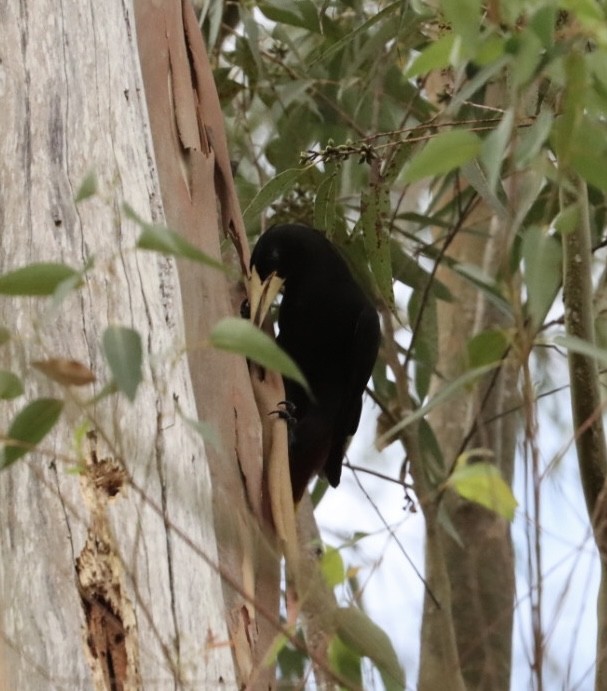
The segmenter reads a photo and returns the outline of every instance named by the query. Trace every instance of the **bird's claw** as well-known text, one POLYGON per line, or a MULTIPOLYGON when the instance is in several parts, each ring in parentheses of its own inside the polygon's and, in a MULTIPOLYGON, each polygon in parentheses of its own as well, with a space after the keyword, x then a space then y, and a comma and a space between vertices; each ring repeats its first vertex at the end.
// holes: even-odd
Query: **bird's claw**
POLYGON ((295 415, 296 411, 296 405, 290 401, 284 400, 278 402, 277 406, 282 406, 282 408, 278 408, 270 412, 269 415, 277 415, 281 419, 285 421, 289 424, 295 423, 297 419, 295 415))

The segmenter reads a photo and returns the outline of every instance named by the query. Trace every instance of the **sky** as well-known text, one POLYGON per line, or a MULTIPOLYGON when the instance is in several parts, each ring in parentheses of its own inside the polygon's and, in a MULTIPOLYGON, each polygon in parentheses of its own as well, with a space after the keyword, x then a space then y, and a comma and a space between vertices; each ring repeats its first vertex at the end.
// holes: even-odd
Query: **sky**
MULTIPOLYGON (((556 691, 585 691, 593 688, 596 627, 595 612, 599 578, 599 561, 590 532, 573 448, 569 447, 558 463, 552 463, 564 450, 571 438, 568 392, 566 390, 540 401, 538 410, 541 462, 544 468, 550 467, 542 483, 541 531, 543 586, 543 620, 546 644, 545 661, 545 688, 556 691)), ((368 613, 388 634, 406 671, 408 689, 414 689, 418 671, 419 638, 423 600, 423 584, 396 541, 391 537, 355 480, 352 471, 345 467, 339 488, 328 490, 315 513, 326 543, 339 548, 358 531, 373 534, 341 552, 347 567, 359 567, 358 577, 363 589, 363 602, 368 613)), ((512 690, 533 689, 531 674, 530 581, 527 565, 527 533, 532 521, 526 508, 524 466, 519 442, 513 490, 519 504, 512 527, 516 561, 517 597, 513 635, 513 655, 512 690)), ((402 487, 363 473, 358 473, 359 479, 417 569, 423 573, 424 523, 422 513, 406 511, 402 487)), ((359 429, 348 452, 351 463, 397 478, 403 458, 402 449, 395 443, 380 454, 374 448, 374 424, 378 409, 367 398, 359 429)), ((566 368, 562 368, 562 382, 567 380, 566 368)))

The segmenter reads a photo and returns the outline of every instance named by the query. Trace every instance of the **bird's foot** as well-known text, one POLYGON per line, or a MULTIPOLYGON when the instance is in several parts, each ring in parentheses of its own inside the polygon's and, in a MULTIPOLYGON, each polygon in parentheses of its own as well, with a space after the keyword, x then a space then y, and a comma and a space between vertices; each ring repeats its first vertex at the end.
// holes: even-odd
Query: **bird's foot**
POLYGON ((286 400, 278 402, 277 406, 282 406, 270 412, 269 415, 277 415, 281 419, 287 422, 287 424, 291 424, 296 423, 297 419, 295 414, 297 409, 294 403, 286 400))

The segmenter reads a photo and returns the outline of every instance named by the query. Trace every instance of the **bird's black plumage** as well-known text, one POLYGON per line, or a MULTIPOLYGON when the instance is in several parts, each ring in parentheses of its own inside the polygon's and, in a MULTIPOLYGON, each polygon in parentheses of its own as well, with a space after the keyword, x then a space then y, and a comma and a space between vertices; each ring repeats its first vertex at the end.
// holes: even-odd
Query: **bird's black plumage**
MULTIPOLYGON (((282 284, 283 295, 278 318, 278 343, 297 363, 307 379, 314 396, 312 401, 301 386, 285 378, 286 399, 292 404, 293 418, 289 432, 289 459, 294 501, 300 500, 311 477, 317 473, 323 473, 334 488, 339 484, 343 457, 349 437, 356 431, 360 418, 363 393, 377 356, 380 334, 378 315, 373 305, 353 277, 345 261, 333 245, 318 231, 305 225, 277 225, 266 231, 257 242, 251 257, 251 271, 270 302, 276 293, 278 284, 282 284), (275 284, 275 289, 266 294, 271 281, 275 284)), ((257 313, 259 304, 257 300, 252 306, 257 313)))

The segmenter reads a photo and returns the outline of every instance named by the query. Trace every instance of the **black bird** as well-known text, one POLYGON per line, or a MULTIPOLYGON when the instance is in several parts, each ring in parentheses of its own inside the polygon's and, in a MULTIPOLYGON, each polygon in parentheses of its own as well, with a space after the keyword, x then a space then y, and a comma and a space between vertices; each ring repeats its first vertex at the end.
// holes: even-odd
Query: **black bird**
POLYGON ((299 366, 309 384, 315 400, 310 399, 302 387, 288 378, 284 380, 289 421, 289 460, 294 502, 300 501, 311 477, 318 473, 324 474, 333 488, 339 484, 343 459, 349 438, 357 430, 362 406, 362 396, 377 356, 380 338, 379 320, 375 308, 353 277, 345 261, 333 245, 319 231, 303 225, 284 224, 271 227, 258 240, 251 257, 250 317, 260 326, 280 289, 284 294, 279 309, 277 342, 299 366))

